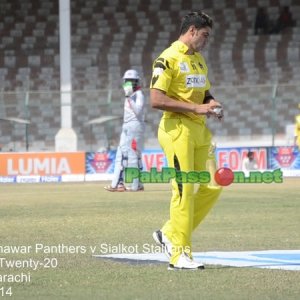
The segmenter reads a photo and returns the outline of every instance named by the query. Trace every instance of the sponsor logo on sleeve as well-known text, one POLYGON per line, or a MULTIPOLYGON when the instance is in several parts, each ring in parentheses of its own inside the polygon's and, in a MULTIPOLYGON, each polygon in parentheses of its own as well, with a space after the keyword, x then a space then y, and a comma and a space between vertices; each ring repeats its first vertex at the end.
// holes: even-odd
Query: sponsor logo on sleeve
POLYGON ((170 69, 169 62, 163 58, 162 59, 161 57, 157 59, 154 64, 152 77, 151 86, 154 86, 159 77, 167 68, 170 69))

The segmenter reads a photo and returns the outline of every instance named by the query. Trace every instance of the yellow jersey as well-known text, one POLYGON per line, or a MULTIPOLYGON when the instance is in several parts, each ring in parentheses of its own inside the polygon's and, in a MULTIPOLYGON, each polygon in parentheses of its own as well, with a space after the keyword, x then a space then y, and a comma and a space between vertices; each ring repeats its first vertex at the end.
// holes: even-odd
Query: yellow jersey
MULTIPOLYGON (((163 51, 153 64, 153 70, 150 88, 161 90, 165 92, 167 96, 178 101, 182 101, 192 103, 202 104, 205 97, 205 91, 209 90, 210 86, 210 83, 207 76, 208 70, 203 56, 199 53, 195 53, 191 55, 186 54, 188 47, 182 42, 178 40, 173 43, 170 47, 163 51)), ((175 118, 188 117, 194 120, 194 121, 203 123, 206 117, 190 112, 186 112, 182 113, 165 111, 163 118, 175 118)))
POLYGON ((297 115, 295 119, 296 120, 295 129, 296 143, 298 146, 300 151, 300 115, 297 115))

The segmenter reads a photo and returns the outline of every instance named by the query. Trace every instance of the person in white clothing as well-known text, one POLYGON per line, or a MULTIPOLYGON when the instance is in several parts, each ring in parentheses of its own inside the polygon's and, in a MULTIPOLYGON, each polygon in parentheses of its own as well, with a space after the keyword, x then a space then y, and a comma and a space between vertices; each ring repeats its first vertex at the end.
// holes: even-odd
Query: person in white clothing
POLYGON ((141 156, 143 145, 143 136, 145 128, 145 124, 144 120, 145 116, 145 98, 140 85, 140 78, 138 72, 133 69, 128 69, 123 76, 123 88, 125 93, 124 110, 123 122, 121 135, 115 161, 115 166, 113 179, 111 185, 105 187, 106 190, 112 192, 137 191, 143 191, 144 188, 137 178, 132 183, 131 187, 125 187, 124 180, 124 172, 126 167, 134 167, 142 169, 142 163, 141 156))
POLYGON ((251 170, 252 171, 257 170, 258 168, 257 162, 254 156, 254 152, 250 151, 249 151, 246 157, 243 159, 242 164, 242 170, 246 176, 249 176, 251 170))

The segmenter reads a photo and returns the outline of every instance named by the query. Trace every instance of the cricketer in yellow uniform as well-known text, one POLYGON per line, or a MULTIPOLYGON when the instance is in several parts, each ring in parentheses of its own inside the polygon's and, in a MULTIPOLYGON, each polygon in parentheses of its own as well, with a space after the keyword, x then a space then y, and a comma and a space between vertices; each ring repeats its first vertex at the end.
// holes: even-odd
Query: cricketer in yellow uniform
MULTIPOLYGON (((296 144, 298 147, 300 152, 300 114, 296 116, 295 119, 296 123, 295 126, 295 130, 296 144)), ((299 103, 299 107, 300 109, 300 105, 299 103)))
MULTIPOLYGON (((169 167, 173 167, 177 170, 186 172, 191 171, 202 171, 206 170, 206 165, 211 147, 211 133, 206 126, 206 116, 193 113, 194 112, 180 112, 164 111, 158 130, 158 140, 166 156, 169 167)), ((150 88, 162 91, 169 97, 178 101, 183 101, 193 103, 202 104, 205 97, 205 92, 209 90, 210 83, 207 77, 207 67, 204 59, 200 53, 196 52, 190 56, 186 54, 188 47, 182 42, 177 40, 168 48, 154 61, 153 68, 153 73, 150 88)), ((194 184, 190 183, 178 183, 173 179, 172 186, 172 195, 170 207, 170 218, 164 225, 161 230, 172 243, 172 255, 170 261, 171 264, 175 264, 184 250, 191 257, 191 240, 192 232, 202 221, 213 206, 218 198, 221 191, 221 186, 205 185, 201 184, 196 192, 194 192, 194 184)))

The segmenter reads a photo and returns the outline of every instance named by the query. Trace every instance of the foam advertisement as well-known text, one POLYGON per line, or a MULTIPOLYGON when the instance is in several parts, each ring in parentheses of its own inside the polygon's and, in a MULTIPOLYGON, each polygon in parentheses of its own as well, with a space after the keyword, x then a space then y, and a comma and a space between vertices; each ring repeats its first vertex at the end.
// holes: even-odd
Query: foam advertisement
POLYGON ((237 147, 233 148, 216 148, 216 156, 218 168, 225 167, 229 168, 234 171, 242 170, 242 163, 248 152, 251 151, 254 153, 254 158, 256 161, 259 169, 263 170, 268 169, 268 163, 267 154, 268 156, 267 148, 263 147, 250 148, 237 147))

